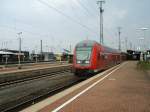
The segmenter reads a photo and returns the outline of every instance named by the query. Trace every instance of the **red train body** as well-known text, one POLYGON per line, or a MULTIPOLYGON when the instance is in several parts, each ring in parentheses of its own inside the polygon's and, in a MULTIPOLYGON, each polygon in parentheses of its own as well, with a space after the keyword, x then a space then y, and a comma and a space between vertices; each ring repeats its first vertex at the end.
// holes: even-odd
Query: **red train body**
POLYGON ((119 63, 121 63, 122 59, 121 53, 118 50, 112 49, 108 47, 101 45, 95 41, 87 40, 85 41, 83 41, 77 44, 74 51, 73 64, 73 69, 75 74, 78 75, 79 75, 84 72, 95 72, 107 69, 119 63))

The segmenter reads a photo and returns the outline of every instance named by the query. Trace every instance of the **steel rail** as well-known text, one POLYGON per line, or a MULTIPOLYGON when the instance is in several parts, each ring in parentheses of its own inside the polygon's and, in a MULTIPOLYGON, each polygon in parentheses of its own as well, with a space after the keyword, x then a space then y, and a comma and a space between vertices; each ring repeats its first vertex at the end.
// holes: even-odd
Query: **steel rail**
POLYGON ((38 75, 29 77, 25 77, 21 79, 18 79, 14 81, 9 81, 2 83, 0 83, 0 90, 5 88, 8 87, 12 86, 26 82, 36 80, 42 78, 51 76, 55 76, 57 74, 65 72, 71 70, 69 69, 64 69, 66 70, 62 70, 58 71, 60 70, 52 72, 51 73, 38 75))
MULTIPOLYGON (((44 92, 37 91, 40 92, 35 94, 40 94, 36 96, 32 96, 32 98, 29 97, 29 98, 21 102, 17 103, 14 105, 8 107, 8 108, 1 110, 2 112, 6 112, 13 111, 17 108, 22 106, 30 102, 30 103, 34 102, 42 97, 46 97, 47 95, 57 93, 61 90, 67 89, 66 88, 71 86, 82 81, 84 79, 77 78, 79 79, 73 80, 69 80, 71 81, 58 85, 60 86, 57 85, 50 90, 47 91, 43 93, 44 92)), ((61 72, 60 74, 65 74, 61 72)))

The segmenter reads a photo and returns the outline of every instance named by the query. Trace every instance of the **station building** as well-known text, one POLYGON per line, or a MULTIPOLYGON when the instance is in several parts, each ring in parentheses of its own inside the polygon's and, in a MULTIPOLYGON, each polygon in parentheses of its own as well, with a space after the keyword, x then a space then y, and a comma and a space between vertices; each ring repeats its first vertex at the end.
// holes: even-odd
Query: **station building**
MULTIPOLYGON (((0 52, 0 64, 5 64, 7 60, 7 63, 11 63, 9 64, 13 63, 17 63, 18 62, 18 58, 19 52, 18 50, 11 50, 5 49, 1 49, 0 52)), ((21 51, 20 56, 21 63, 22 62, 29 61, 30 60, 29 57, 29 52, 27 51, 21 51)))
POLYGON ((39 61, 37 62, 42 61, 46 61, 44 62, 53 61, 55 60, 55 56, 53 52, 41 52, 43 53, 35 54, 37 53, 32 53, 31 56, 31 60, 34 61, 39 61))

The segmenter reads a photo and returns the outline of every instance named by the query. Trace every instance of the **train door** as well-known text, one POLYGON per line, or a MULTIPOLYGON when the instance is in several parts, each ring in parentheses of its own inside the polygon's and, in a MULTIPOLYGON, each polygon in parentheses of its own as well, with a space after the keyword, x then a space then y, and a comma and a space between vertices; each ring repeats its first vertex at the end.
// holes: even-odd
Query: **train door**
POLYGON ((105 69, 108 69, 109 67, 110 61, 109 63, 110 59, 109 54, 107 53, 104 54, 105 65, 105 69))
POLYGON ((100 60, 101 58, 101 63, 100 64, 102 69, 106 69, 107 67, 107 59, 108 57, 106 53, 102 52, 101 53, 100 57, 101 56, 100 60))
POLYGON ((97 65, 96 63, 97 69, 101 69, 101 56, 100 49, 97 49, 97 65))

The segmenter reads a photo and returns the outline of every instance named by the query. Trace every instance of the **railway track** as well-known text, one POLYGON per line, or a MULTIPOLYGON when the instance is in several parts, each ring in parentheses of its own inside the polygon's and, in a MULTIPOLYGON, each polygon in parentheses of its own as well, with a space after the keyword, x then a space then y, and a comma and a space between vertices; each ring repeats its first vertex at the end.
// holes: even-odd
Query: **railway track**
POLYGON ((0 83, 0 90, 6 88, 6 87, 10 87, 16 85, 17 87, 17 84, 24 83, 30 81, 36 80, 42 78, 48 77, 52 77, 56 75, 56 74, 68 72, 71 70, 67 69, 66 70, 54 72, 47 74, 38 75, 30 77, 25 78, 12 81, 8 81, 3 83, 0 83))
MULTIPOLYGON (((18 81, 19 82, 14 82, 8 85, 7 84, 2 86, 0 86, 4 88, 0 90, 3 91, 4 91, 3 93, 8 94, 8 95, 4 95, 2 101, 0 101, 0 111, 3 112, 12 111, 16 109, 16 108, 25 104, 29 102, 36 102, 34 101, 40 98, 49 95, 47 94, 52 94, 63 89, 81 81, 81 79, 76 77, 72 74, 71 75, 70 71, 66 70, 67 71, 59 72, 50 75, 46 75, 26 80, 18 81), (10 95, 9 94, 13 95, 12 96, 11 99, 10 99, 6 97, 10 95), (13 94, 17 92, 21 92, 21 91, 23 92, 19 94, 19 93, 15 95, 13 94), (4 92, 6 91, 8 91, 8 89, 10 93, 9 93, 4 92), (25 90, 29 90, 25 92, 24 92, 25 90), (38 86, 39 88, 39 89, 37 88, 38 86), (33 88, 35 89, 32 89, 33 88)), ((1 97, 1 92, 0 95, 1 97)))
POLYGON ((14 73, 6 74, 1 74, 0 77, 0 89, 4 88, 4 87, 19 83, 32 80, 37 79, 48 76, 55 75, 57 73, 63 72, 71 70, 71 67, 67 66, 65 67, 57 67, 53 69, 54 68, 39 69, 31 71, 32 70, 28 71, 23 72, 25 71, 23 71, 14 73))
POLYGON ((41 98, 46 98, 55 93, 60 92, 60 90, 62 90, 68 87, 72 86, 72 85, 77 83, 83 81, 83 78, 80 78, 73 75, 74 74, 67 70, 63 72, 62 71, 58 72, 55 73, 55 74, 32 79, 33 80, 27 80, 23 82, 20 82, 16 84, 9 84, 12 86, 4 86, 4 87, 0 92, 0 111, 3 112, 18 111, 27 106, 23 106, 29 103, 32 104, 32 102, 36 102, 41 98))

